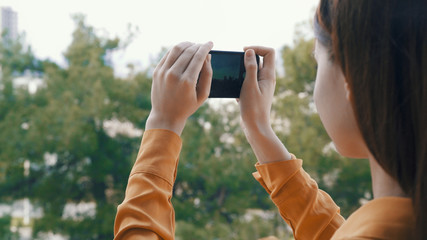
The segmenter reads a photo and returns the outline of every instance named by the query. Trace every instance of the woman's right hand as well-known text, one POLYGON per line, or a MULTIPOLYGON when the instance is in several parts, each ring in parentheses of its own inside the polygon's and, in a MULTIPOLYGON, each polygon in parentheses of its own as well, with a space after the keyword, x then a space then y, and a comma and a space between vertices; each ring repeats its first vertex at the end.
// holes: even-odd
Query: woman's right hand
POLYGON ((255 46, 245 47, 245 59, 246 76, 241 90, 239 102, 241 113, 242 123, 246 137, 252 148, 260 163, 265 163, 292 159, 291 156, 276 135, 271 127, 270 118, 271 107, 273 99, 276 81, 275 70, 275 50, 270 48, 255 46), (263 63, 258 67, 256 60, 255 53, 263 57, 263 63))
POLYGON ((275 70, 275 51, 271 48, 256 46, 245 47, 245 59, 246 76, 242 88, 239 101, 240 105, 242 119, 244 126, 247 131, 265 131, 270 128, 270 111, 272 103, 276 81, 275 70), (255 54, 261 55, 264 61, 259 68, 257 64, 255 54))

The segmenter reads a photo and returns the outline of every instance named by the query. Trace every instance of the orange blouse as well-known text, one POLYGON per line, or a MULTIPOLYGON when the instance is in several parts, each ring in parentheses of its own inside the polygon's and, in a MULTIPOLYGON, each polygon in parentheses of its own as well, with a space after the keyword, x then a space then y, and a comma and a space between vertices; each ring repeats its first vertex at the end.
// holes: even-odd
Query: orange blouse
MULTIPOLYGON (((267 164, 255 164, 258 171, 253 174, 270 195, 284 220, 292 227, 295 239, 410 239, 415 222, 411 200, 404 198, 381 198, 373 200, 360 208, 346 221, 339 213, 339 209, 327 193, 319 189, 316 183, 302 168, 302 160, 294 159, 289 161, 276 162, 267 164)), ((115 239, 174 239, 175 225, 175 219, 174 210, 171 202, 173 186, 175 180, 179 154, 182 146, 182 142, 179 136, 169 130, 156 129, 145 131, 138 156, 130 174, 124 202, 118 206, 114 229, 115 239)))

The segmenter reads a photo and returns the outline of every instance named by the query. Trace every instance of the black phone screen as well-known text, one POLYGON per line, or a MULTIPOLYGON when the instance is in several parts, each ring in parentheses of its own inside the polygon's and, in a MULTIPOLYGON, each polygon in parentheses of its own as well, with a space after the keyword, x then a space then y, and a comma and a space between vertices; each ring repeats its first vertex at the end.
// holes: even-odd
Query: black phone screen
POLYGON ((241 89, 244 79, 245 75, 244 58, 244 52, 217 51, 213 50, 210 51, 211 57, 211 62, 213 73, 211 88, 209 98, 239 98, 241 89))

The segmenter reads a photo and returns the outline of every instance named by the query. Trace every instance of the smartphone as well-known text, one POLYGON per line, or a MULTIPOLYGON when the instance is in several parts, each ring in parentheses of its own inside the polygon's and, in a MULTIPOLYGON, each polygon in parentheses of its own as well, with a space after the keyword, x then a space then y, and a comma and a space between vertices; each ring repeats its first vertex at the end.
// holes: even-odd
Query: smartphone
MULTIPOLYGON (((224 51, 210 50, 211 58, 211 62, 213 73, 211 88, 209 98, 239 98, 241 89, 245 76, 246 71, 244 65, 244 52, 224 51)), ((260 56, 256 55, 257 62, 259 65, 259 57, 260 56)))

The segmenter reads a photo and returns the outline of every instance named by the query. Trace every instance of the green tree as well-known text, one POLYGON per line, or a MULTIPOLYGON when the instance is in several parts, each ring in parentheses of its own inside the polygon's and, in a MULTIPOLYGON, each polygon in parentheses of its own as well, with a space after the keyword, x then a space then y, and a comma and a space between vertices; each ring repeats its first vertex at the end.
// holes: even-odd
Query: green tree
POLYGON ((26 89, 15 89, 12 79, 27 73, 39 75, 42 71, 43 63, 34 57, 30 46, 25 47, 25 39, 22 35, 16 40, 12 40, 8 38, 2 38, 0 42, 0 127, 1 131, 0 144, 0 179, 4 182, 8 164, 15 164, 18 159, 22 156, 19 152, 25 143, 18 143, 23 138, 25 130, 20 126, 30 114, 31 110, 26 108, 31 104, 33 100, 40 100, 30 95, 26 89))
POLYGON ((73 34, 73 41, 64 55, 67 61, 67 67, 62 67, 50 62, 43 62, 42 69, 46 86, 33 95, 19 89, 14 89, 11 82, 14 71, 22 71, 15 62, 21 63, 26 69, 32 65, 25 58, 25 52, 17 51, 9 56, 3 55, 4 66, 10 66, 11 71, 4 71, 4 85, 0 103, 4 112, 1 116, 0 128, 2 133, 0 154, 3 172, 0 184, 1 201, 8 202, 28 196, 34 205, 42 207, 44 213, 42 219, 36 219, 33 226, 34 238, 41 233, 50 231, 66 235, 71 239, 111 239, 113 235, 113 224, 117 205, 123 198, 128 175, 139 146, 140 137, 132 133, 110 133, 105 123, 109 121, 127 124, 131 132, 132 128, 141 129, 144 124, 150 108, 149 93, 150 80, 146 73, 140 73, 125 79, 116 78, 109 58, 114 50, 120 47, 119 39, 108 39, 97 36, 93 28, 85 24, 84 17, 75 15, 76 29, 73 34), (64 215, 65 204, 94 202, 96 207, 93 214, 68 217, 64 215), (31 169, 28 177, 23 176, 23 162, 27 159, 31 161, 31 169), (53 157, 53 162, 46 162, 46 153, 53 157), (14 110, 5 111, 6 107, 14 110))
POLYGON ((10 231, 11 223, 11 217, 9 216, 2 216, 4 217, 0 217, 0 236, 2 236, 2 239, 9 240, 18 240, 19 238, 18 234, 17 233, 13 233, 10 231))

